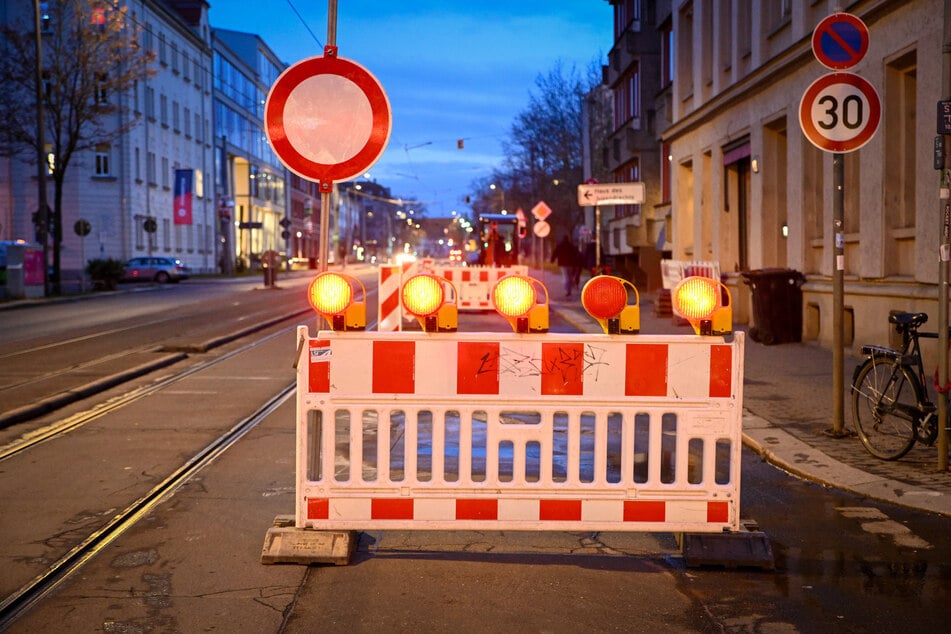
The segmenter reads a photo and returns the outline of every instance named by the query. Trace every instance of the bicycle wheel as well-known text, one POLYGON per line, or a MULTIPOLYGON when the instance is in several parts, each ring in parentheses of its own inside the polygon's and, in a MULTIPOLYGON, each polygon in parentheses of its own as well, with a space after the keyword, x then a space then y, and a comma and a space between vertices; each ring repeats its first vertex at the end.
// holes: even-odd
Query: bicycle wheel
POLYGON ((895 460, 905 455, 915 443, 916 437, 915 431, 917 411, 917 379, 904 365, 897 368, 889 361, 872 357, 863 363, 853 382, 852 403, 853 422, 862 443, 872 455, 885 460, 895 460))

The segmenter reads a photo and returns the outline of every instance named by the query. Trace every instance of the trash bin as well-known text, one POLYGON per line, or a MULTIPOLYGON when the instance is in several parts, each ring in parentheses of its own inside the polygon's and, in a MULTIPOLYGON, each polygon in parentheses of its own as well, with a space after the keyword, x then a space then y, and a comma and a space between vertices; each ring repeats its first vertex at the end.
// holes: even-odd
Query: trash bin
POLYGON ((802 296, 801 287, 806 278, 798 271, 780 268, 765 268, 742 273, 745 282, 752 288, 752 301, 753 323, 749 330, 750 339, 768 345, 792 342, 800 342, 802 338, 802 296))

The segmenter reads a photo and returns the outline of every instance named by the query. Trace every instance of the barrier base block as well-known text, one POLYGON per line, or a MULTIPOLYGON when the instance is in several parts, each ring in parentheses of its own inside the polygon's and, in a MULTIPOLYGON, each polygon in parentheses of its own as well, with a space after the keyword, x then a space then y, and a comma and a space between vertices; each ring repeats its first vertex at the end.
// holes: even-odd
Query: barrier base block
POLYGON ((770 541, 767 535, 759 529, 753 520, 741 520, 741 530, 719 533, 683 533, 678 538, 686 567, 718 566, 730 568, 747 567, 772 570, 776 567, 770 541))
POLYGON ((293 516, 277 516, 273 524, 266 533, 261 559, 261 564, 273 564, 284 563, 303 564, 324 563, 338 565, 348 565, 358 542, 357 531, 327 531, 295 528, 293 516))

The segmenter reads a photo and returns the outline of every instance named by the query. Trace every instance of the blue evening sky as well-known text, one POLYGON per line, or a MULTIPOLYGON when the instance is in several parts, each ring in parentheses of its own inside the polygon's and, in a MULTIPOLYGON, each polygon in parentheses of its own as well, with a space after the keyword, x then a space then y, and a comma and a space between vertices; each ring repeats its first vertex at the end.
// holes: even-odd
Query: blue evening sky
MULTIPOLYGON (((583 75, 592 63, 604 64, 613 41, 611 5, 605 0, 337 0, 337 55, 360 63, 379 79, 391 104, 393 124, 388 148, 370 171, 372 179, 389 188, 395 196, 424 201, 431 216, 449 215, 450 211, 469 212, 463 198, 472 192, 471 181, 491 175, 492 168, 502 162, 501 142, 508 136, 516 115, 525 108, 536 78, 551 71, 559 60, 567 70, 573 66, 583 75), (459 139, 465 139, 465 149, 456 148, 459 139)), ((209 0, 213 27, 256 33, 283 61, 289 64, 321 54, 328 35, 327 0, 290 0, 304 19, 303 24, 287 0, 209 0)))

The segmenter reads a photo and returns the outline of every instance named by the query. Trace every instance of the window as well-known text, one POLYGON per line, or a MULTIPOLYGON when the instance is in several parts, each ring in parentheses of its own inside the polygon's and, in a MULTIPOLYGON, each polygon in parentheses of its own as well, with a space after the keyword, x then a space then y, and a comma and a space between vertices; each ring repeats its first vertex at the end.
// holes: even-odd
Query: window
POLYGON ((161 165, 162 165, 162 183, 163 189, 169 190, 170 186, 170 178, 169 161, 167 157, 163 157, 161 165))
POLYGON ((631 64, 631 71, 619 85, 617 90, 615 90, 615 129, 619 129, 627 122, 639 116, 639 103, 640 99, 639 92, 639 65, 637 61, 631 64))
POLYGON ((174 74, 179 74, 179 55, 177 43, 173 42, 172 41, 171 45, 171 67, 174 74))
POLYGON ((107 144, 97 144, 95 151, 95 176, 111 176, 110 165, 111 147, 107 144))
POLYGON ((104 105, 108 104, 108 90, 106 89, 108 77, 105 73, 96 73, 95 102, 98 105, 104 105))
POLYGON ((168 100, 166 95, 160 95, 160 120, 163 127, 168 127, 168 100))
POLYGON ((180 116, 179 103, 173 100, 172 107, 172 123, 173 129, 177 134, 180 130, 180 116))
POLYGON ((182 67, 183 79, 186 83, 190 81, 190 61, 189 56, 187 52, 183 51, 182 54, 182 67))
POLYGON ((674 57, 675 44, 672 22, 668 19, 660 28, 662 40, 661 45, 661 78, 662 86, 665 87, 672 83, 675 74, 674 57))
POLYGON ((141 182, 141 167, 140 163, 141 155, 140 148, 136 147, 134 150, 134 170, 136 182, 141 182))
POLYGON ((191 113, 190 109, 186 107, 183 114, 184 134, 186 138, 191 138, 191 113))
POLYGON ((156 156, 154 152, 149 152, 147 158, 147 175, 149 184, 153 186, 157 185, 156 156))
POLYGON ((168 60, 167 61, 166 41, 165 34, 160 32, 159 37, 159 61, 163 66, 167 66, 168 60))
POLYGON ((151 121, 155 122, 155 93, 154 88, 148 87, 147 86, 145 96, 145 111, 147 118, 151 121))

